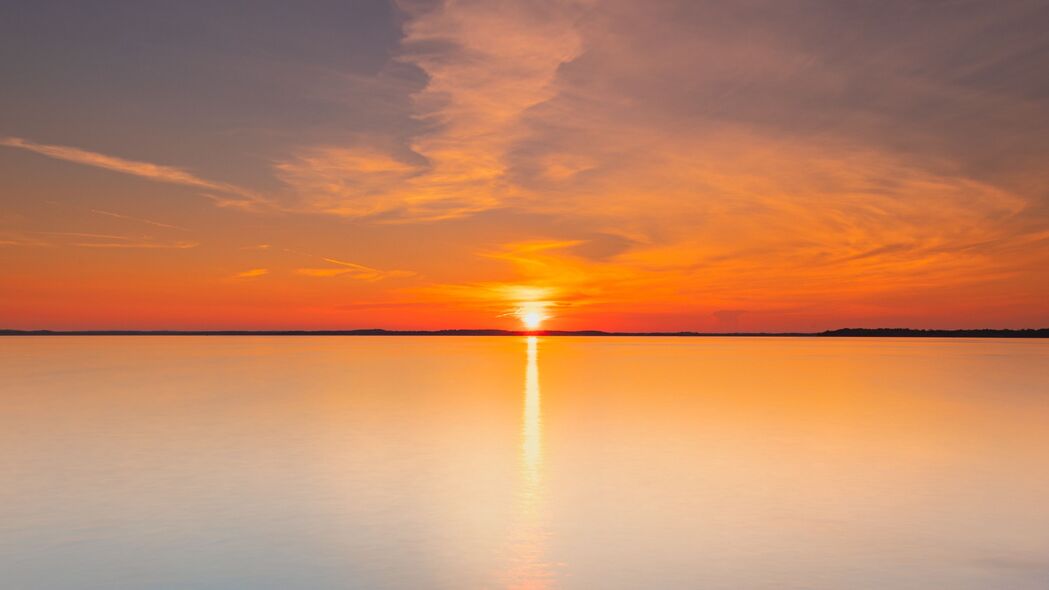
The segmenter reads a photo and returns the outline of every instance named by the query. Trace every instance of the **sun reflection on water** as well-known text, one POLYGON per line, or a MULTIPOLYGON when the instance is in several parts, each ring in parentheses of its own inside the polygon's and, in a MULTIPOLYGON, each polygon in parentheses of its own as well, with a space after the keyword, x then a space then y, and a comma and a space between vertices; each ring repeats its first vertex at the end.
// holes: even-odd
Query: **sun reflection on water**
POLYGON ((539 471, 541 466, 541 430, 542 426, 541 403, 538 372, 538 338, 530 335, 527 339, 527 360, 525 380, 522 438, 522 469, 526 481, 534 487, 538 486, 539 471))
POLYGON ((511 562, 508 574, 508 588, 539 589, 548 588, 552 575, 550 564, 545 559, 545 547, 548 535, 543 507, 545 492, 543 485, 542 413, 538 366, 538 338, 530 335, 527 339, 527 353, 521 435, 520 480, 515 509, 515 515, 510 558, 511 562))

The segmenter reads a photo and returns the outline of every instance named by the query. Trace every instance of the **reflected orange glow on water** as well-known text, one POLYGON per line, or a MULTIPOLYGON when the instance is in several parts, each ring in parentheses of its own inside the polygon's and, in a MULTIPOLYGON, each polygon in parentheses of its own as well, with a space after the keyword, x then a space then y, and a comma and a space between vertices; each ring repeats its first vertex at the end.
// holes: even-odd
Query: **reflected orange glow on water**
POLYGON ((302 337, 0 338, 0 464, 7 476, 0 488, 0 565, 6 588, 239 587, 347 588, 810 588, 814 590, 919 588, 1044 590, 1049 564, 1049 473, 1044 468, 1049 439, 1049 341, 757 338, 539 338, 302 337))

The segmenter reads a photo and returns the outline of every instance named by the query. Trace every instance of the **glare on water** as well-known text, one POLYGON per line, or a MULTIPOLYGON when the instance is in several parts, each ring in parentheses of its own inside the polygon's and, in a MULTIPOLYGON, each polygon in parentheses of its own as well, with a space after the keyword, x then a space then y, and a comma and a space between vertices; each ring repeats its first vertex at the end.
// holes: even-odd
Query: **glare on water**
POLYGON ((517 493, 514 538, 510 546, 512 562, 507 581, 507 588, 537 589, 546 588, 553 573, 551 566, 546 560, 545 549, 546 537, 542 472, 542 424, 538 361, 538 338, 530 335, 526 338, 527 354, 522 415, 520 489, 517 493))

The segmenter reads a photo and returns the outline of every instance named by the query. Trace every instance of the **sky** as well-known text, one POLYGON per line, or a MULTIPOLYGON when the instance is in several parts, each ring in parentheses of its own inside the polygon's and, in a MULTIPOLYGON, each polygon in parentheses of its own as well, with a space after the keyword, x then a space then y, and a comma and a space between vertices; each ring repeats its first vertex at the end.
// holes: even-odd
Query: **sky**
POLYGON ((523 317, 544 319, 544 328, 662 331, 811 331, 844 327, 1013 328, 1049 326, 1049 2, 1041 0, 966 1, 738 0, 573 0, 113 1, 7 0, 0 9, 0 327, 30 329, 353 329, 518 328, 523 317))

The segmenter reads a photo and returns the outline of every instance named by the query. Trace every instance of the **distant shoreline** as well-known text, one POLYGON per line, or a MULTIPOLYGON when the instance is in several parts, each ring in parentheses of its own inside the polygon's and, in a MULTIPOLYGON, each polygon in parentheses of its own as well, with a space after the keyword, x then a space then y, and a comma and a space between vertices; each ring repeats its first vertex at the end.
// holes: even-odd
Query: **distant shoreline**
POLYGON ((11 330, 0 330, 0 336, 596 336, 619 337, 904 337, 947 338, 1049 338, 1049 328, 1031 329, 982 329, 934 330, 895 328, 847 328, 818 332, 620 332, 591 330, 569 331, 544 330, 538 331, 468 329, 452 330, 395 330, 373 329, 339 330, 11 330))

